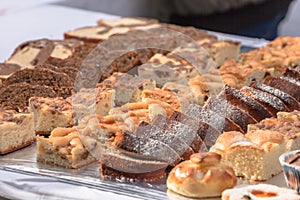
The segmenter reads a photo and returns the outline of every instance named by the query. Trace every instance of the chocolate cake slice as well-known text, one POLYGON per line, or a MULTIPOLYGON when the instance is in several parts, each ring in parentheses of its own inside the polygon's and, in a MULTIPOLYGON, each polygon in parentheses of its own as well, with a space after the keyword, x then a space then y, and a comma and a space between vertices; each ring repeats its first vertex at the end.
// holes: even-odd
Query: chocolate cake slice
POLYGON ((218 94, 217 98, 221 99, 225 99, 231 104, 239 108, 253 117, 256 121, 260 121, 266 118, 268 118, 272 116, 272 114, 268 111, 266 107, 259 102, 257 101, 251 96, 246 95, 238 90, 233 88, 227 85, 225 85, 224 89, 218 94))
POLYGON ((289 81, 281 78, 268 76, 264 81, 264 85, 265 84, 272 87, 276 88, 286 93, 287 93, 293 97, 299 102, 300 102, 300 86, 289 81))
POLYGON ((191 104, 188 109, 188 110, 185 114, 195 119, 206 123, 210 125, 220 132, 233 131, 245 132, 240 128, 240 126, 233 122, 231 119, 224 117, 213 111, 199 106, 200 105, 192 104, 191 104))
MULTIPOLYGON (((188 144, 183 137, 181 137, 182 133, 172 132, 168 131, 168 132, 162 128, 155 126, 145 122, 142 122, 134 133, 136 135, 139 137, 151 138, 151 139, 160 141, 167 145, 180 155, 181 159, 184 160, 189 159, 189 156, 196 152, 197 150, 192 148, 193 146, 192 144, 188 144)), ((200 141, 201 143, 201 138, 200 141)))
POLYGON ((205 145, 209 148, 213 145, 218 137, 218 136, 222 133, 214 128, 214 127, 207 123, 196 119, 186 115, 180 112, 174 111, 172 115, 170 116, 170 120, 173 120, 181 123, 184 124, 197 131, 198 136, 200 137, 203 142, 204 140, 205 145))
POLYGON ((28 106, 29 98, 33 96, 49 97, 53 97, 52 98, 57 96, 56 92, 50 87, 42 85, 33 85, 26 83, 15 83, 17 84, 12 84, 1 88, 0 93, 0 107, 4 109, 10 109, 15 110, 21 112, 27 112, 28 110, 28 106))
POLYGON ((246 132, 247 130, 247 126, 248 124, 252 124, 257 122, 253 117, 244 111, 237 107, 233 105, 228 101, 224 98, 210 98, 206 103, 204 106, 205 109, 208 109, 213 111, 217 113, 222 116, 230 119, 237 124, 242 128, 243 132, 246 132))
POLYGON ((245 95, 246 95, 256 100, 264 106, 271 112, 273 117, 276 117, 277 112, 282 111, 288 111, 288 109, 285 105, 280 99, 273 95, 266 92, 264 92, 260 90, 246 86, 243 86, 240 91, 245 95))
POLYGON ((101 178, 105 180, 106 178, 111 180, 115 179, 119 179, 127 181, 154 181, 165 177, 166 173, 166 168, 168 167, 168 163, 160 161, 135 153, 126 151, 119 149, 112 149, 114 150, 109 149, 109 150, 103 152, 103 153, 99 160, 100 164, 100 170, 101 178))
POLYGON ((17 64, 5 63, 0 63, 0 78, 2 81, 6 79, 8 76, 17 71, 21 69, 22 68, 21 66, 17 64))
POLYGON ((275 96, 278 98, 285 104, 289 111, 298 110, 300 110, 300 104, 295 98, 288 94, 276 88, 260 83, 256 82, 252 82, 250 86, 255 89, 260 90, 264 92, 266 92, 275 96))
MULTIPOLYGON (((170 144, 166 144, 162 141, 161 141, 147 137, 137 135, 128 131, 124 131, 116 136, 115 140, 113 141, 113 145, 124 150, 146 156, 153 159, 153 160, 165 162, 171 164, 169 165, 174 165, 178 163, 180 160, 180 156, 173 148, 168 145, 170 144)), ((176 145, 180 145, 182 144, 178 144, 176 145)))

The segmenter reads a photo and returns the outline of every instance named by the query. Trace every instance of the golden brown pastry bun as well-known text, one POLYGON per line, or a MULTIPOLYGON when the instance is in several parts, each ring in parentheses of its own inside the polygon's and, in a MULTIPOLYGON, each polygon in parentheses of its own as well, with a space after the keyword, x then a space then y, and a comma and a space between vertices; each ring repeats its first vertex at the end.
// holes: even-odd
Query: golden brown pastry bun
POLYGON ((221 157, 219 154, 211 152, 204 153, 198 153, 191 155, 190 160, 185 161, 179 164, 172 169, 167 179, 167 185, 168 189, 176 193, 189 197, 201 198, 204 197, 212 197, 221 196, 222 192, 226 189, 234 187, 237 183, 237 179, 232 168, 220 163, 221 157))

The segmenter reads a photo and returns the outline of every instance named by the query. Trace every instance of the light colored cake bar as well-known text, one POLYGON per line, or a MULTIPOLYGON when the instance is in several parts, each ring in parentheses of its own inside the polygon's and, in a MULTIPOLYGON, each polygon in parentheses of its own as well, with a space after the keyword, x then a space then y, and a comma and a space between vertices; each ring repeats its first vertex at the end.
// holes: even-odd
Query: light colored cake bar
POLYGON ((75 127, 70 128, 57 128, 52 131, 49 138, 45 138, 42 136, 37 136, 37 161, 43 163, 60 166, 67 168, 78 168, 89 164, 97 160, 88 152, 88 151, 83 145, 81 141, 77 131, 75 127))
POLYGON ((0 154, 5 154, 21 148, 29 145, 35 141, 35 136, 33 124, 33 119, 32 114, 16 113, 15 111, 5 110, 6 111, 2 110, 0 112, 0 154))
POLYGON ((33 114, 34 124, 34 129, 36 134, 50 134, 51 131, 57 127, 71 127, 75 124, 74 113, 73 115, 72 104, 71 99, 64 99, 60 97, 56 98, 33 97, 29 99, 29 104, 30 110, 33 114))

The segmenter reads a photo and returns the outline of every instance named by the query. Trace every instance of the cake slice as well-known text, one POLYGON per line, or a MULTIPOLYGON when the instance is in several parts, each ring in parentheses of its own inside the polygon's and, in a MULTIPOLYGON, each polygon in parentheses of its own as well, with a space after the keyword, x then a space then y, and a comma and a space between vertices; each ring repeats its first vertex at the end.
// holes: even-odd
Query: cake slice
POLYGON ((115 91, 115 104, 120 106, 121 105, 131 102, 136 102, 141 101, 141 95, 144 89, 145 90, 153 90, 156 86, 155 82, 150 79, 145 79, 127 74, 122 73, 118 72, 120 73, 115 73, 111 76, 103 81, 102 83, 98 84, 98 87, 109 87, 111 86, 115 91))
POLYGON ((127 151, 136 153, 142 155, 147 156, 152 159, 157 161, 161 161, 171 164, 169 165, 173 165, 179 162, 180 158, 178 153, 167 144, 166 144, 162 141, 150 138, 151 137, 144 137, 136 135, 127 131, 125 131, 115 137, 114 141, 112 142, 113 146, 120 148, 127 151))
MULTIPOLYGON (((58 40, 40 39, 36 39, 38 40, 33 40, 25 42, 18 46, 10 57, 5 63, 11 63, 20 65, 23 68, 31 68, 37 65, 46 63, 51 64, 47 61, 52 59, 55 63, 56 60, 63 60, 73 56, 74 51, 77 47, 82 45, 82 42, 75 40, 58 40)), ((59 64, 55 66, 60 66, 59 64)))
POLYGON ((288 109, 282 101, 278 98, 269 93, 258 90, 257 89, 246 86, 243 86, 240 91, 245 95, 250 97, 254 99, 264 106, 272 115, 274 117, 276 117, 277 112, 282 111, 288 111, 288 109))
MULTIPOLYGON (((214 144, 217 138, 221 133, 208 123, 201 121, 191 117, 179 112, 175 111, 174 111, 172 115, 170 116, 170 120, 173 120, 188 126, 193 129, 197 131, 197 136, 199 136, 203 142, 209 148, 214 144)), ((202 148, 202 150, 205 150, 205 148, 202 148)), ((197 150, 198 153, 199 149, 199 147, 197 150)), ((201 142, 196 142, 199 143, 201 142)))
POLYGON ((72 127, 75 123, 74 113, 73 112, 71 99, 64 99, 60 97, 54 98, 46 98, 34 96, 29 99, 29 108, 33 115, 34 123, 34 130, 37 135, 49 135, 54 128, 61 127, 72 127))
POLYGON ((238 131, 243 132, 239 125, 238 125, 231 120, 227 118, 222 116, 211 110, 206 109, 194 104, 191 104, 188 109, 188 110, 185 114, 195 119, 206 123, 210 125, 216 129, 218 131, 222 133, 222 132, 231 131, 238 131))
POLYGON ((168 104, 175 110, 181 112, 185 112, 187 109, 189 105, 189 101, 182 96, 178 95, 172 91, 160 89, 157 88, 153 90, 144 90, 142 93, 141 97, 143 102, 147 102, 150 100, 156 100, 167 103, 168 104))
POLYGON ((280 132, 284 137, 287 142, 286 147, 286 152, 295 150, 299 148, 300 144, 300 126, 298 121, 296 121, 286 120, 289 118, 283 116, 288 116, 288 114, 283 114, 287 112, 281 112, 280 119, 273 118, 267 119, 266 119, 256 124, 252 124, 248 126, 248 131, 263 130, 267 130, 280 132))
POLYGON ((57 96, 60 96, 65 98, 69 96, 71 96, 74 84, 70 77, 67 75, 68 74, 55 72, 49 69, 41 68, 34 68, 30 69, 22 69, 17 71, 12 74, 4 81, 3 82, 3 87, 8 86, 12 84, 21 83, 27 83, 33 85, 41 85, 51 87, 56 92, 57 96))
POLYGON ((169 165, 168 163, 153 159, 153 158, 134 153, 133 152, 123 151, 120 149, 112 149, 114 150, 109 149, 109 150, 103 152, 103 153, 99 160, 100 166, 101 179, 117 180, 134 181, 146 181, 150 182, 162 179, 166 176, 166 169, 169 165))
POLYGON ((238 90, 227 85, 225 85, 224 89, 218 94, 217 98, 224 99, 225 99, 231 104, 241 109, 253 117, 256 121, 260 121, 264 119, 272 116, 272 113, 267 110, 267 108, 250 95, 245 95, 248 93, 243 93, 242 90, 238 90))
POLYGON ((1 82, 2 82, 13 73, 21 69, 22 68, 21 66, 17 64, 7 63, 0 63, 0 78, 1 82))
POLYGON ((252 82, 250 86, 258 90, 262 90, 260 91, 266 92, 275 96, 281 100, 286 106, 289 110, 290 111, 296 110, 300 110, 300 104, 295 98, 288 94, 280 90, 270 86, 256 82, 252 82))
POLYGON ((0 107, 4 109, 8 109, 15 110, 21 112, 28 112, 28 101, 32 96, 51 97, 57 97, 57 95, 53 88, 47 86, 37 85, 33 85, 26 83, 15 83, 17 84, 12 84, 7 86, 0 89, 0 107))
POLYGON ((219 136, 217 140, 215 145, 211 149, 211 151, 218 153, 222 155, 222 161, 233 168, 237 176, 242 176, 248 179, 255 180, 267 180, 281 172, 281 166, 278 159, 280 155, 286 151, 286 141, 281 133, 276 131, 264 130, 258 130, 254 131, 251 131, 244 135, 238 132, 226 132, 219 136))
POLYGON ((265 84, 272 87, 276 88, 286 93, 287 93, 293 97, 299 102, 300 102, 300 86, 297 85, 287 80, 280 78, 276 77, 272 77, 268 76, 264 81, 264 85, 265 84))
POLYGON ((284 74, 280 77, 291 82, 297 85, 300 85, 300 71, 294 70, 296 69, 289 68, 283 73, 284 74))
MULTIPOLYGON (((200 136, 199 136, 195 127, 191 127, 183 123, 163 117, 163 116, 159 115, 153 122, 152 125, 164 131, 164 134, 166 134, 174 137, 174 135, 178 142, 178 140, 184 141, 183 144, 185 144, 190 147, 193 151, 182 152, 180 153, 184 153, 185 156, 184 159, 188 159, 190 154, 186 154, 188 153, 199 152, 201 148, 201 150, 207 150, 205 145, 202 140, 200 136)), ((177 149, 176 145, 178 145, 179 144, 173 143, 175 144, 171 144, 171 147, 175 145, 175 149, 177 149)))
POLYGON ((247 86, 252 82, 250 81, 256 80, 260 83, 264 78, 266 74, 266 70, 264 65, 257 61, 253 60, 248 61, 245 63, 238 62, 234 60, 228 60, 220 67, 219 71, 221 75, 222 76, 229 75, 233 75, 237 80, 236 88, 239 89, 243 86, 247 86))
POLYGON ((226 99, 222 98, 210 98, 206 103, 204 107, 206 109, 212 110, 222 116, 230 119, 238 125, 240 126, 244 133, 245 132, 246 132, 248 123, 249 124, 252 124, 257 122, 253 117, 244 111, 237 107, 229 103, 226 99))
POLYGON ((35 135, 34 131, 32 114, 18 113, 14 111, 10 110, 0 110, 0 155, 8 153, 22 148, 29 145, 35 141, 35 135))
POLYGON ((37 136, 37 153, 36 158, 38 162, 53 165, 55 165, 67 168, 74 168, 74 169, 82 167, 96 161, 96 160, 89 152, 84 146, 81 141, 78 133, 75 127, 70 128, 57 128, 52 131, 48 139, 41 136, 37 136))

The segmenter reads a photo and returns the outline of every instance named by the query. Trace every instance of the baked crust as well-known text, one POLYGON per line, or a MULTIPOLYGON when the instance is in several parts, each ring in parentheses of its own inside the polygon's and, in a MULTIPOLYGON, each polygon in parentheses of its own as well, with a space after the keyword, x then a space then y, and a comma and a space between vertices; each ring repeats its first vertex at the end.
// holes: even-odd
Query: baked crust
POLYGON ((222 192, 226 189, 234 187, 237 183, 237 179, 232 168, 220 163, 221 159, 221 156, 215 153, 210 152, 206 153, 201 153, 193 154, 190 159, 179 164, 173 168, 168 176, 167 181, 167 188, 179 194, 189 197, 197 198, 221 196, 222 192))

